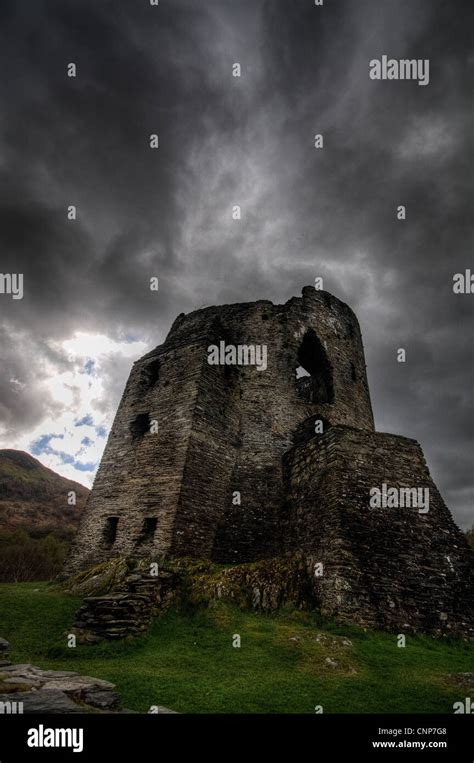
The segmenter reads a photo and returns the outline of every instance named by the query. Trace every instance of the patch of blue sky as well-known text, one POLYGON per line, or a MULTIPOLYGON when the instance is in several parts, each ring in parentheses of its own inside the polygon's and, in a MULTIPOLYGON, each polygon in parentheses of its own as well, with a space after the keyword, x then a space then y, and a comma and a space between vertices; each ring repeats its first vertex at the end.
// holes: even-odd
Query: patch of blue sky
POLYGON ((91 415, 87 414, 86 416, 76 422, 75 422, 74 426, 77 427, 89 425, 87 426, 94 426, 94 423, 91 415))
POLYGON ((51 447, 50 443, 52 439, 64 439, 64 434, 43 434, 33 442, 30 447, 30 452, 35 456, 43 454, 55 453, 56 451, 51 447))
POLYGON ((87 375, 92 375, 95 366, 95 362, 93 359, 89 358, 84 365, 84 370, 87 375))
POLYGON ((75 460, 74 464, 74 468, 79 471, 84 472, 94 472, 97 467, 97 463, 87 462, 89 463, 83 463, 75 460))

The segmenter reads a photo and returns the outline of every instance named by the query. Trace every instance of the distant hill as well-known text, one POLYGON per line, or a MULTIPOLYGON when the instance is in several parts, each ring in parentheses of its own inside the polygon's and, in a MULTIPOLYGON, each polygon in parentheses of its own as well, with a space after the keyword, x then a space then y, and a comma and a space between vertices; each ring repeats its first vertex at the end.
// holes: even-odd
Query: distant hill
POLYGON ((65 478, 47 468, 26 452, 6 449, 0 451, 0 532, 23 529, 33 536, 41 536, 49 532, 54 532, 59 535, 69 535, 76 529, 78 521, 90 491, 80 484, 65 478), (76 492, 76 506, 68 505, 68 493, 73 490, 76 492))

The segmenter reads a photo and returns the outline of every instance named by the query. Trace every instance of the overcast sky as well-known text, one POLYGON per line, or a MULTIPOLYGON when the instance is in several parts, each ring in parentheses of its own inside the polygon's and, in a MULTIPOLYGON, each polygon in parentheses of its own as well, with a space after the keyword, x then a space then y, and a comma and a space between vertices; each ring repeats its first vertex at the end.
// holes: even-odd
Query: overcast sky
POLYGON ((461 525, 473 525, 472 396, 474 361, 472 340, 474 295, 453 295, 452 276, 472 266, 473 225, 472 0, 325 0, 322 8, 307 0, 161 0, 157 8, 145 0, 2 0, 0 11, 1 46, 0 179, 0 273, 24 273, 24 299, 0 295, 0 447, 23 448, 60 473, 90 485, 132 362, 162 341, 176 315, 204 305, 264 299, 282 303, 322 275, 326 289, 351 305, 361 322, 377 429, 418 438, 443 496, 461 525), (413 81, 374 81, 369 78, 369 60, 382 57, 430 60, 430 82, 424 87, 413 81), (149 291, 149 278, 159 276, 159 293, 149 291), (396 350, 406 348, 407 363, 396 363, 396 350), (77 206, 77 220, 67 220, 67 206, 77 206), (397 206, 406 205, 407 220, 397 220, 397 206), (324 149, 313 147, 316 133, 324 135, 324 149), (150 149, 150 134, 159 134, 159 149, 150 149), (242 207, 242 220, 232 220, 232 206, 242 207), (66 76, 70 62, 77 64, 77 77, 66 76), (233 63, 241 64, 241 78, 232 77, 233 63))

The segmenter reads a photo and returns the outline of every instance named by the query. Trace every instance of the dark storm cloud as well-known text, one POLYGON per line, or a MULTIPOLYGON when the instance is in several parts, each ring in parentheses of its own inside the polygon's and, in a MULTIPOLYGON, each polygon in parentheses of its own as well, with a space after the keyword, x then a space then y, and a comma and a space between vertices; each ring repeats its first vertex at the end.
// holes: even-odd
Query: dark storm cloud
POLYGON ((469 339, 472 334, 472 301, 452 294, 452 274, 468 267, 472 261, 472 122, 471 97, 473 61, 469 29, 474 16, 468 4, 395 2, 327 3, 319 17, 307 3, 268 3, 269 27, 267 64, 287 114, 295 114, 293 135, 319 131, 325 135, 325 152, 315 152, 305 170, 303 157, 291 151, 287 161, 299 161, 291 190, 295 212, 295 227, 314 251, 314 270, 324 275, 329 289, 346 298, 358 313, 363 327, 377 424, 380 428, 416 437, 423 443, 433 474, 462 522, 472 522, 472 395, 473 357, 469 339), (430 58, 432 79, 426 88, 413 83, 373 82, 368 79, 368 60, 386 55, 398 58, 430 58), (409 360, 404 366, 395 362, 395 348, 406 347, 409 360), (399 203, 407 206, 407 222, 396 222, 394 212, 399 203), (359 268, 357 253, 364 253, 359 268))
MULTIPOLYGON (((194 132, 210 107, 217 111, 220 99, 205 71, 212 72, 212 57, 203 46, 204 29, 212 35, 213 22, 206 11, 190 7, 156 10, 143 3, 96 3, 7 3, 3 5, 3 69, 10 76, 3 80, 3 102, 9 110, 3 121, 2 228, 3 267, 24 272, 28 291, 28 305, 22 313, 28 323, 31 319, 30 310, 48 321, 52 332, 69 312, 68 320, 90 322, 90 306, 94 307, 93 323, 120 315, 123 322, 138 325, 157 313, 157 303, 147 291, 149 277, 158 273, 164 280, 180 272, 174 246, 175 227, 180 225, 175 181, 194 132), (149 147, 149 135, 158 132, 162 148, 154 154, 149 147), (67 205, 78 205, 78 222, 66 221, 67 205), (72 61, 78 66, 77 79, 66 77, 66 64, 72 61)), ((158 314, 172 314, 173 282, 159 301, 158 314)), ((225 121, 225 109, 219 108, 221 121, 225 121)))
MULTIPOLYGON (((38 421, 46 401, 35 398, 34 359, 53 353, 47 338, 67 338, 75 330, 101 331, 114 338, 130 334, 153 345, 161 341, 175 315, 204 304, 265 298, 283 302, 321 274, 326 288, 354 307, 362 325, 377 428, 416 437, 423 444, 434 477, 460 523, 472 522, 472 471, 467 455, 472 447, 472 298, 452 295, 452 274, 470 266, 472 247, 472 114, 470 110, 473 62, 469 33, 473 18, 472 3, 435 0, 327 0, 322 8, 307 0, 164 2, 154 9, 145 2, 63 2, 3 2, 0 17, 3 33, 0 206, 2 271, 25 272, 25 300, 1 303, 7 340, 1 349, 9 364, 9 375, 27 386, 1 379, 0 404, 11 425, 38 421), (413 82, 370 81, 368 62, 385 54, 395 58, 430 58, 430 84, 425 88, 413 82), (78 63, 78 78, 68 80, 64 71, 69 60, 78 63), (78 220, 71 224, 64 215, 68 203, 78 206, 78 220), (160 276, 160 297, 148 291, 148 278, 160 276), (161 149, 148 149, 148 136, 157 131, 161 149), (324 150, 313 149, 314 133, 324 134, 324 150), (242 205, 242 221, 231 221, 232 205, 242 205), (407 221, 396 221, 397 205, 407 205, 407 221), (396 363, 396 348, 407 349, 407 364, 396 363), (232 63, 242 64, 242 78, 231 78, 232 63)), ((128 361, 114 360, 104 374, 112 398, 117 401, 128 361)), ((49 363, 65 364, 60 354, 49 363)))

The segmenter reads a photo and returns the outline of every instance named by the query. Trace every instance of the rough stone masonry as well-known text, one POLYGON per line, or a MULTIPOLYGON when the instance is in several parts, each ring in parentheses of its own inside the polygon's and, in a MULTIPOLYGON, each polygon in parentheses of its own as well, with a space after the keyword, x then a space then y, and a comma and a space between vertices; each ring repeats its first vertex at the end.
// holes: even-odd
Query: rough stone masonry
POLYGON ((473 634, 473 555, 431 478, 418 442, 404 437, 375 432, 359 322, 350 308, 329 293, 307 286, 300 297, 278 306, 266 301, 204 308, 176 318, 164 343, 134 364, 114 421, 96 480, 65 568, 66 576, 114 557, 191 558, 236 565, 295 554, 305 559, 314 606, 327 616, 372 627, 407 628, 439 633, 473 634), (429 491, 429 509, 422 512, 409 505, 375 508, 370 503, 371 490, 382 487, 429 491), (265 348, 265 367, 231 359, 251 356, 251 348, 265 348), (210 361, 211 347, 218 347, 221 362, 210 361))

